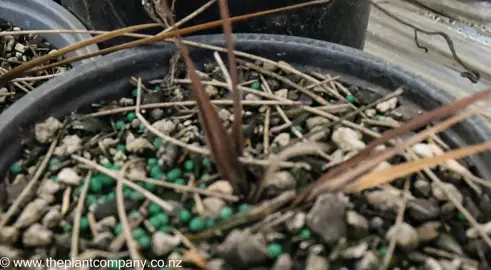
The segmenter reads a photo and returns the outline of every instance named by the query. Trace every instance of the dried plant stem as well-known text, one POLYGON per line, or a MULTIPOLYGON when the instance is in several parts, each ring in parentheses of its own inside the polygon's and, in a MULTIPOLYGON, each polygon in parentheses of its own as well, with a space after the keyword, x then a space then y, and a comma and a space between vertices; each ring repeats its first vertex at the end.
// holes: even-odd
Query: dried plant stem
POLYGON ((311 89, 316 87, 321 86, 325 84, 329 83, 336 80, 340 78, 342 76, 333 76, 335 77, 330 77, 326 79, 324 79, 324 80, 317 83, 314 83, 306 87, 306 89, 311 89))
MULTIPOLYGON (((267 98, 279 101, 287 101, 294 102, 294 101, 287 99, 281 98, 272 94, 266 93, 265 92, 250 88, 241 86, 238 86, 238 89, 247 93, 249 93, 266 98, 267 98)), ((200 82, 204 85, 212 85, 214 86, 227 88, 231 91, 232 90, 228 88, 228 84, 226 83, 215 81, 202 81, 200 82)), ((174 82, 180 84, 178 83, 185 84, 191 84, 191 80, 185 79, 175 79, 174 82)), ((298 101, 297 104, 295 105, 298 105, 298 101)))
POLYGON ((51 74, 42 76, 32 77, 27 77, 19 78, 11 80, 11 82, 28 82, 44 80, 50 79, 58 76, 64 74, 62 73, 58 73, 54 74, 51 74))
POLYGON ((145 178, 147 179, 138 180, 140 181, 153 184, 157 186, 161 186, 167 188, 173 189, 177 192, 191 192, 202 195, 219 198, 229 201, 234 202, 238 201, 239 199, 237 196, 229 195, 216 192, 213 192, 194 187, 180 185, 178 184, 169 183, 164 181, 152 179, 150 178, 145 178))
POLYGON ((124 182, 122 178, 125 173, 124 173, 129 165, 129 163, 127 163, 122 167, 121 172, 117 173, 119 179, 117 179, 116 194, 117 210, 118 214, 122 227, 122 231, 125 238, 126 242, 130 255, 131 259, 136 260, 142 259, 138 251, 138 245, 132 236, 131 228, 126 213, 124 201, 123 186, 123 182, 124 182))
MULTIPOLYGON (((287 106, 291 106, 300 105, 300 102, 288 101, 266 100, 253 100, 255 101, 248 100, 244 100, 242 104, 249 106, 269 106, 274 105, 287 106)), ((140 109, 146 109, 163 108, 185 106, 196 106, 196 101, 180 101, 178 102, 172 102, 158 103, 146 104, 140 105, 140 109)), ((95 117, 104 116, 122 113, 135 110, 137 106, 129 106, 125 107, 118 108, 92 113, 85 115, 87 117, 95 117)), ((233 105, 233 100, 212 100, 211 102, 215 105, 233 105)))
POLYGON ((263 150, 266 155, 269 153, 269 141, 270 123, 271 113, 271 109, 272 108, 268 107, 265 114, 264 129, 263 134, 264 138, 263 140, 264 150, 263 150))
POLYGON ((236 60, 240 63, 241 63, 247 67, 253 69, 262 73, 268 76, 280 81, 285 84, 290 86, 310 97, 314 99, 317 102, 322 105, 327 105, 328 103, 326 100, 307 89, 276 73, 267 70, 252 63, 246 61, 240 60, 236 60))
MULTIPOLYGON (((290 121, 288 117, 280 106, 275 106, 276 109, 285 123, 290 125, 291 126, 293 125, 291 121, 290 121)), ((264 91, 270 94, 272 94, 272 92, 270 88, 268 83, 262 74, 261 73, 260 77, 264 91)), ((295 135, 301 140, 308 143, 308 139, 305 138, 302 133, 299 132, 296 128, 292 127, 291 130, 294 134, 295 135)), ((317 153, 318 155, 329 161, 331 160, 329 156, 319 149, 318 148, 317 153)))
MULTIPOLYGON (((403 197, 401 201, 396 219, 394 226, 396 229, 399 228, 402 223, 404 219, 404 215, 409 197, 408 194, 409 194, 410 182, 407 178, 404 183, 403 197)), ((392 258, 392 255, 395 249, 396 243, 396 237, 394 237, 390 240, 388 250, 385 256, 384 255, 383 263, 382 267, 379 269, 383 270, 386 270, 392 258)))
POLYGON ((63 193, 61 210, 61 214, 64 216, 68 211, 70 207, 70 200, 71 196, 72 188, 70 185, 69 187, 67 187, 63 193))
MULTIPOLYGON (((18 82, 14 81, 16 82, 13 82, 14 85, 23 91, 27 93, 31 92, 18 82)), ((5 74, 9 71, 8 70, 2 67, 0 67, 0 74, 5 74)), ((23 82, 24 84, 26 83, 24 82, 23 82)))
POLYGON ((92 175, 92 171, 88 171, 90 172, 87 174, 85 182, 78 201, 73 222, 73 229, 71 243, 71 256, 72 260, 76 259, 78 255, 79 245, 79 239, 80 233, 79 235, 80 227, 80 222, 84 206, 86 196, 88 192, 92 175))
POLYGON ((58 143, 58 138, 53 140, 47 153, 41 162, 31 180, 22 191, 19 196, 18 196, 4 215, 2 215, 0 223, 0 228, 6 226, 10 219, 16 211, 20 204, 24 201, 25 197, 29 194, 34 186, 39 180, 44 172, 53 153, 58 143))
POLYGON ((171 212, 175 209, 172 205, 164 201, 150 192, 139 186, 133 182, 123 177, 119 174, 96 163, 92 161, 77 155, 72 155, 71 158, 91 168, 107 175, 117 180, 122 182, 130 188, 135 190, 141 193, 151 201, 155 203, 161 207, 167 212, 171 212))

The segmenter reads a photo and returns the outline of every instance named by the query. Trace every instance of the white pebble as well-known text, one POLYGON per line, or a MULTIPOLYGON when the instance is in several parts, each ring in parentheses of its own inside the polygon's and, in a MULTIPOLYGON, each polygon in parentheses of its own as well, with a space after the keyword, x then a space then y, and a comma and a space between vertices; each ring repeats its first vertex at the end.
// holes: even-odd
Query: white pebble
POLYGON ((361 134, 352 129, 343 127, 341 127, 334 131, 334 132, 332 136, 332 139, 336 144, 341 149, 346 152, 354 151, 358 151, 364 148, 365 148, 366 144, 361 140, 362 136, 361 134))
POLYGON ((57 179, 60 183, 64 183, 64 184, 77 186, 81 184, 80 183, 82 179, 82 177, 77 174, 76 171, 71 168, 63 168, 59 173, 58 172, 57 179))
POLYGON ((155 254, 155 255, 160 256, 166 255, 168 253, 172 251, 175 247, 179 246, 181 242, 181 238, 178 235, 172 236, 168 234, 161 232, 155 232, 152 237, 152 249, 155 254))
POLYGON ((14 48, 14 49, 20 53, 24 53, 27 49, 28 47, 20 43, 17 43, 14 48))
POLYGON ((176 127, 176 124, 169 120, 165 119, 163 119, 152 124, 152 126, 161 132, 167 135, 168 135, 175 131, 176 127))
POLYGON ((135 139, 126 145, 127 152, 128 151, 134 153, 138 153, 143 151, 146 149, 151 149, 155 148, 153 146, 147 139, 143 138, 140 137, 140 138, 135 139))
POLYGON ((210 185, 206 190, 208 191, 215 192, 223 194, 230 195, 233 193, 233 188, 229 181, 223 180, 219 180, 210 185))
POLYGON ((281 89, 274 92, 275 97, 276 96, 280 98, 287 99, 288 97, 288 89, 281 89))
POLYGON ((430 145, 423 143, 419 143, 414 145, 413 144, 412 150, 419 156, 423 158, 429 158, 434 156, 434 153, 432 148, 430 145))
POLYGON ((43 227, 42 225, 38 224, 34 224, 28 229, 26 231, 23 236, 23 242, 25 246, 45 246, 51 243, 53 234, 53 232, 43 227))
POLYGON ((277 144, 278 146, 283 147, 289 144, 290 143, 291 137, 289 133, 280 133, 282 134, 278 134, 273 141, 273 144, 277 144))
POLYGON ((206 85, 205 88, 205 92, 209 95, 207 96, 213 97, 217 95, 218 95, 219 91, 218 90, 215 86, 210 85, 206 85))
POLYGON ((62 123, 55 118, 54 117, 50 117, 43 122, 35 125, 35 136, 37 141, 41 143, 45 143, 49 142, 59 129, 63 126, 62 123))
POLYGON ((463 202, 463 196, 461 192, 452 184, 448 183, 443 183, 442 187, 435 182, 432 182, 432 193, 435 198, 441 201, 449 201, 448 197, 443 189, 445 189, 449 194, 450 192, 451 196, 455 198, 461 203, 463 202))
POLYGON ((38 221, 45 212, 47 205, 48 207, 48 202, 42 199, 36 199, 28 204, 23 210, 21 214, 14 224, 15 227, 19 228, 23 228, 29 226, 34 223, 38 221))
POLYGON ((398 99, 395 97, 380 103, 376 105, 376 109, 381 112, 384 113, 388 111, 396 108, 397 106, 398 99))

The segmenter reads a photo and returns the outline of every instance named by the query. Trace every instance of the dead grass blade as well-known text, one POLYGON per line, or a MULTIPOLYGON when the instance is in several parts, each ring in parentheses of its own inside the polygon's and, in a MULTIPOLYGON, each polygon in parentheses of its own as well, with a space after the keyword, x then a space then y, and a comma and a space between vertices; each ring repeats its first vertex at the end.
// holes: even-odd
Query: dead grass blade
POLYGON ((234 139, 234 145, 238 154, 242 155, 243 152, 244 142, 242 127, 242 102, 241 104, 242 96, 241 91, 237 87, 238 76, 235 56, 233 52, 234 50, 234 46, 232 38, 232 25, 230 20, 229 11, 227 0, 219 0, 220 12, 223 23, 224 35, 227 47, 227 51, 229 66, 229 72, 231 80, 232 86, 232 92, 234 104, 234 118, 232 130, 232 136, 234 139))
MULTIPOLYGON (((235 192, 239 194, 246 194, 248 190, 248 186, 245 177, 244 169, 239 160, 239 154, 233 144, 233 140, 226 130, 221 119, 206 93, 202 84, 196 72, 196 69, 186 46, 182 42, 182 38, 178 32, 175 41, 176 46, 182 55, 187 67, 189 76, 192 82, 194 97, 197 103, 201 122, 203 127, 206 139, 211 151, 218 170, 222 177, 229 181, 233 187, 235 192)), ((174 20, 167 4, 164 0, 161 4, 173 26, 174 20)))
MULTIPOLYGON (((297 199, 294 203, 294 206, 304 200, 309 200, 328 189, 335 189, 341 187, 375 167, 376 165, 403 150, 409 145, 404 144, 405 148, 397 147, 383 151, 373 151, 377 145, 385 143, 398 136, 406 133, 412 130, 423 126, 431 121, 443 118, 484 98, 491 94, 491 88, 473 95, 443 106, 419 116, 396 129, 390 130, 382 134, 382 136, 372 142, 363 150, 356 155, 346 161, 338 167, 331 170, 327 173, 323 175, 309 188, 302 194, 297 199)), ((442 123, 430 130, 432 133, 449 124, 449 123, 442 123)), ((418 135, 420 140, 430 135, 429 130, 424 133, 418 135)), ((415 143, 418 141, 414 139, 410 143, 415 143)))
MULTIPOLYGON (((59 50, 55 53, 34 59, 19 66, 0 76, 0 87, 12 79, 22 76, 30 69, 43 63, 48 60, 61 56, 69 52, 77 50, 86 46, 100 42, 117 37, 129 32, 133 32, 151 27, 159 26, 161 24, 149 24, 147 25, 139 25, 117 30, 86 40, 74 44, 59 50)), ((181 35, 191 34, 195 32, 221 26, 224 20, 215 21, 163 33, 153 36, 129 42, 84 55, 70 58, 48 65, 35 69, 38 71, 54 67, 71 63, 93 57, 106 54, 141 45, 145 45, 175 37, 177 35, 181 35)), ((230 18, 230 22, 236 22, 275 13, 313 5, 321 4, 329 2, 331 0, 317 0, 308 2, 249 14, 237 16, 230 18)))
POLYGON ((376 186, 389 183, 401 177, 407 176, 428 167, 441 164, 449 160, 462 158, 491 149, 491 141, 488 142, 459 149, 450 151, 438 156, 412 161, 386 169, 381 170, 370 173, 362 177, 357 181, 347 186, 344 190, 347 193, 359 192, 376 186))

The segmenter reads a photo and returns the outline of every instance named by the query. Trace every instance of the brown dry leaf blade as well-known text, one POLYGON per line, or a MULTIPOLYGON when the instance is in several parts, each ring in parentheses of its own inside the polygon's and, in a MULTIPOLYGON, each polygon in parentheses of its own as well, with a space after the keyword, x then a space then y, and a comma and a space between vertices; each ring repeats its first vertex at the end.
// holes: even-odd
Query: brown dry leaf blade
POLYGON ((238 154, 242 156, 244 144, 244 138, 242 128, 242 107, 241 100, 242 98, 241 91, 237 88, 238 76, 235 56, 233 52, 234 48, 232 37, 232 25, 230 20, 229 11, 227 0, 219 0, 220 12, 223 23, 224 34, 227 47, 227 51, 229 66, 229 72, 232 84, 232 90, 234 105, 234 118, 232 130, 232 136, 234 139, 234 145, 238 154))
MULTIPOLYGON (((205 136, 218 170, 222 177, 229 181, 237 194, 245 194, 248 189, 243 166, 239 161, 239 154, 234 147, 232 138, 227 132, 219 115, 206 93, 202 84, 196 72, 196 69, 188 51, 186 46, 182 42, 181 35, 177 33, 175 43, 184 59, 187 67, 189 76, 192 82, 194 97, 196 101, 199 112, 201 122, 204 130, 205 136)), ((162 6, 167 13, 168 18, 170 19, 172 24, 175 24, 166 2, 162 1, 162 6)))
MULTIPOLYGON (((140 45, 145 45, 160 41, 180 35, 191 34, 195 32, 220 26, 224 22, 221 20, 210 22, 164 33, 115 46, 81 56, 77 56, 70 58, 48 65, 35 69, 38 71, 62 65, 73 63, 73 62, 130 48, 140 45)), ((146 28, 159 26, 159 24, 148 24, 147 26, 143 25, 139 25, 121 29, 110 32, 84 41, 78 42, 68 47, 63 48, 63 53, 60 53, 61 49, 55 53, 49 55, 50 58, 36 58, 19 66, 0 76, 0 86, 10 80, 18 77, 22 75, 32 68, 52 58, 61 56, 66 53, 77 50, 86 46, 114 38, 129 32, 132 32, 146 28)), ((321 0, 297 4, 250 14, 237 16, 230 18, 231 22, 236 22, 266 15, 313 5, 326 3, 330 0, 321 0)))
MULTIPOLYGON (((342 164, 323 175, 295 201, 294 205, 295 205, 306 199, 311 199, 314 195, 319 193, 327 182, 339 180, 359 166, 362 166, 364 160, 373 159, 380 155, 386 154, 385 151, 373 152, 374 148, 378 145, 385 143, 397 136, 404 134, 412 130, 423 126, 434 120, 437 120, 448 116, 480 100, 484 99, 491 94, 491 89, 487 89, 487 90, 479 92, 473 95, 456 101, 447 105, 442 106, 429 112, 427 112, 419 116, 395 129, 389 130, 383 133, 382 136, 372 142, 363 150, 356 155, 346 161, 342 164)), ((376 164, 367 167, 365 163, 365 168, 358 174, 342 180, 345 182, 349 182, 369 170, 374 168, 376 164)))
POLYGON ((465 157, 491 149, 491 141, 488 142, 463 148, 446 152, 447 153, 437 156, 408 162, 382 170, 373 172, 362 177, 357 181, 343 189, 347 193, 351 193, 358 192, 380 185, 389 183, 401 177, 403 177, 419 171, 425 168, 443 163, 446 161, 453 159, 457 159, 465 157))

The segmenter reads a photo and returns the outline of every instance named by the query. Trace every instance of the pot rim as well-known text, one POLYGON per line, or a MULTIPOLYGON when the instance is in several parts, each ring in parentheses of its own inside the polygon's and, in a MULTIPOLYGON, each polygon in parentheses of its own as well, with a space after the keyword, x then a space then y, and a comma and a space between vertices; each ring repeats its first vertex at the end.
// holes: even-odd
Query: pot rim
MULTIPOLYGON (((22 98, 11 106, 0 115, 0 156, 5 157, 0 160, 0 176, 4 175, 9 166, 15 161, 14 153, 19 153, 21 137, 18 133, 29 129, 36 123, 50 116, 61 117, 82 106, 76 104, 89 104, 95 100, 119 97, 123 91, 128 91, 132 88, 127 81, 130 76, 140 76, 144 81, 165 74, 169 59, 175 52, 174 45, 158 44, 118 52, 99 58, 96 62, 83 64, 68 71, 65 75, 50 80, 22 98), (85 91, 93 86, 98 87, 98 91, 85 91), (147 69, 138 71, 129 70, 139 68, 147 69)), ((283 60, 295 66, 302 65, 308 69, 320 71, 321 67, 329 66, 329 71, 336 70, 352 80, 354 76, 362 82, 368 82, 381 88, 395 89, 404 84, 407 88, 404 97, 425 110, 450 102, 455 99, 442 90, 426 82, 419 77, 385 61, 352 48, 317 40, 297 37, 263 34, 235 34, 236 50, 264 56, 273 60, 283 60)), ((446 138, 456 145, 465 145, 479 143, 491 138, 491 131, 482 119, 474 117, 462 122, 446 132, 446 138)), ((491 177, 491 151, 469 157, 486 180, 491 177)), ((187 40, 224 47, 223 35, 190 36, 187 40)), ((204 59, 203 50, 190 48, 193 60, 198 63, 204 59)))
MULTIPOLYGON (((88 30, 74 15, 60 5, 53 1, 41 0, 2 0, 0 3, 0 18, 5 20, 25 30, 57 30, 61 29, 76 30, 88 30)), ((70 34, 49 34, 41 35, 52 44, 55 48, 59 49, 65 47, 83 40, 89 39, 93 36, 87 33, 78 33, 70 34)), ((99 47, 95 44, 88 46, 67 54, 68 57, 79 56, 99 51, 99 47)), ((86 62, 90 62, 94 60, 85 60, 71 65, 76 66, 86 62)))

